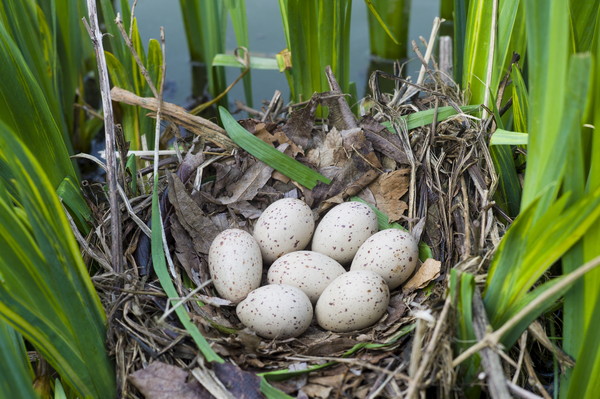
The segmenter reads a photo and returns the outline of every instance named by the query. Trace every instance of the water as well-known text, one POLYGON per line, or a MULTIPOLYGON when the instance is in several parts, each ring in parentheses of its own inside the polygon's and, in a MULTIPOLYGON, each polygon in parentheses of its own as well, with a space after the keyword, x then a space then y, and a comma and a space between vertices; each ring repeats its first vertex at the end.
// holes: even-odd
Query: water
MULTIPOLYGON (((159 27, 164 26, 166 35, 167 73, 165 100, 178 104, 185 104, 190 98, 192 87, 192 78, 190 62, 179 2, 175 0, 138 0, 136 11, 140 33, 145 44, 151 38, 159 38, 159 27)), ((252 54, 264 56, 273 56, 286 47, 281 23, 279 7, 277 0, 248 0, 247 4, 250 50, 252 54)), ((351 45, 351 78, 356 84, 359 97, 364 96, 368 80, 370 62, 367 15, 368 11, 364 1, 354 0, 352 14, 351 45)), ((412 0, 409 33, 409 40, 418 40, 419 36, 429 39, 433 18, 439 14, 439 0, 412 0)), ((252 75, 255 106, 262 100, 270 100, 275 90, 280 90, 286 100, 290 96, 285 75, 276 71, 254 70, 252 75)), ((415 79, 420 63, 410 49, 409 58, 413 57, 408 66, 408 73, 415 79)), ((231 91, 230 100, 245 100, 241 83, 231 91)), ((227 36, 227 47, 230 52, 236 45, 233 30, 229 28, 227 36)), ((240 70, 235 68, 227 68, 227 83, 233 82, 240 70)))

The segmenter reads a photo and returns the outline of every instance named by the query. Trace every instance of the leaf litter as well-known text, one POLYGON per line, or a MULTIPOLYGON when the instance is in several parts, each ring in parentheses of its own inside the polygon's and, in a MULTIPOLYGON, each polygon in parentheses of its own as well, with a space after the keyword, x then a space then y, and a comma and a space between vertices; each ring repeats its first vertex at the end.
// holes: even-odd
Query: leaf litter
MULTIPOLYGON (((425 89, 405 102, 397 101, 398 93, 382 94, 372 78, 371 112, 357 120, 336 85, 334 76, 328 71, 332 91, 316 94, 305 104, 286 108, 281 114, 262 114, 262 118, 241 120, 240 124, 259 139, 332 180, 331 185, 320 182, 310 191, 225 140, 215 139, 216 127, 205 139, 201 129, 189 129, 192 120, 176 108, 177 117, 166 118, 192 133, 179 140, 183 156, 164 163, 161 200, 164 227, 174 268, 172 278, 182 299, 201 286, 185 303, 193 321, 218 354, 227 360, 225 364, 205 364, 174 314, 167 314, 167 298, 151 270, 139 263, 150 258, 150 249, 137 225, 124 213, 127 270, 123 275, 99 274, 93 278, 107 310, 109 322, 108 346, 116 361, 120 398, 161 397, 157 391, 174 398, 215 397, 228 394, 237 397, 260 397, 259 375, 263 375, 275 387, 297 398, 344 397, 401 397, 413 384, 434 390, 441 397, 455 396, 456 375, 451 367, 454 326, 446 308, 449 270, 457 264, 476 264, 483 269, 506 226, 493 215, 496 177, 488 150, 485 121, 459 114, 441 122, 434 121, 409 130, 400 117, 446 105, 458 109, 463 103, 459 89, 436 69, 429 69, 425 89), (426 260, 406 286, 393 291, 388 311, 373 327, 345 334, 323 331, 314 322, 307 332, 295 339, 265 341, 240 324, 230 303, 221 299, 208 281, 207 251, 214 236, 230 226, 251 232, 256 219, 269 204, 282 197, 301 198, 318 214, 355 195, 387 214, 387 223, 398 222, 428 245, 434 258, 426 260), (425 329, 420 341, 414 342, 415 312, 427 309, 440 328, 425 329), (424 354, 417 365, 411 355, 412 345, 420 345, 424 354), (328 106, 328 119, 315 118, 317 106, 328 106), (427 371, 418 378, 409 375, 410 370, 421 367, 427 371)), ((109 226, 104 216, 106 205, 100 202, 94 206, 98 227, 89 242, 99 253, 110 253, 103 237, 109 226)), ((129 199, 138 217, 150 220, 149 195, 129 199)))

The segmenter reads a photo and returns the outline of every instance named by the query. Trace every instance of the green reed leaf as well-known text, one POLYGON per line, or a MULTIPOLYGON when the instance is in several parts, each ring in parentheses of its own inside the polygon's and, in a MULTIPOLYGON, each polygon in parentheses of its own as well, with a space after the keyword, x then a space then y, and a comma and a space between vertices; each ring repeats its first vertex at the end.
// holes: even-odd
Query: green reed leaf
POLYGON ((224 127, 231 139, 242 148, 261 161, 304 186, 310 189, 314 188, 319 181, 329 185, 331 180, 285 154, 282 153, 253 135, 241 126, 225 108, 219 107, 220 116, 224 127))

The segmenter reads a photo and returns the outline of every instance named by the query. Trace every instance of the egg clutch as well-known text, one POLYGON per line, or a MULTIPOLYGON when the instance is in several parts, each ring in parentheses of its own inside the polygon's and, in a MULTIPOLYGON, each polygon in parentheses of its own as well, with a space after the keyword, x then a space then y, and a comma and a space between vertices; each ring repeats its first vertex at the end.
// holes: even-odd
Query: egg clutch
POLYGON ((257 221, 252 235, 242 229, 228 229, 217 235, 210 247, 208 259, 209 271, 215 288, 220 296, 236 304, 236 313, 241 322, 262 337, 272 339, 284 339, 298 336, 308 329, 314 317, 321 328, 336 332, 348 332, 372 326, 385 314, 390 298, 390 291, 398 287, 412 275, 418 263, 418 243, 410 233, 397 229, 378 230, 377 216, 369 206, 360 202, 346 202, 333 207, 316 225, 311 208, 299 199, 286 198, 274 202, 266 208, 257 221), (269 266, 266 285, 261 286, 264 265, 269 266))

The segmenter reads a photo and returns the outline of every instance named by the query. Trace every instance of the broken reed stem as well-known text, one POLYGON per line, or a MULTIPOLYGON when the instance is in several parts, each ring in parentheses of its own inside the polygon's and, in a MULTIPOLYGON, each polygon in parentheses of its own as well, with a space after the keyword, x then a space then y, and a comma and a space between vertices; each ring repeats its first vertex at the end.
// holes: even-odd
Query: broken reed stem
POLYGON ((478 352, 482 349, 489 346, 497 346, 503 336, 527 316, 531 312, 549 300, 555 295, 564 289, 568 288, 572 284, 587 273, 600 265, 600 256, 598 256, 578 268, 572 272, 560 278, 558 282, 549 289, 545 291, 525 306, 514 316, 505 323, 496 331, 486 334, 481 341, 468 348, 467 350, 454 359, 452 366, 456 367, 471 356, 478 352))
MULTIPOLYGON (((489 348, 484 348, 481 352, 481 363, 485 372, 488 385, 488 391, 492 399, 508 399, 510 396, 499 355, 493 349, 489 348)), ((485 336, 489 323, 479 289, 476 286, 473 297, 473 303, 474 329, 477 339, 481 339, 485 336)))
POLYGON ((407 391, 406 398, 411 399, 415 399, 418 397, 418 393, 420 382, 423 378, 427 369, 432 362, 434 353, 442 332, 442 327, 446 326, 446 320, 450 311, 451 297, 447 296, 442 310, 439 316, 432 335, 418 369, 414 377, 411 377, 407 391))
POLYGON ((117 190, 117 162, 115 154, 115 127, 113 113, 109 80, 107 67, 102 40, 102 35, 99 28, 96 1, 94 0, 87 0, 89 23, 84 18, 83 21, 92 41, 96 55, 98 67, 98 78, 100 87, 104 117, 105 135, 105 143, 107 154, 107 176, 108 190, 111 220, 111 250, 112 266, 116 274, 122 273, 123 269, 123 264, 121 232, 121 224, 119 208, 119 198, 117 190))
POLYGON ((426 329, 426 321, 423 317, 417 316, 415 334, 413 340, 413 345, 411 351, 411 355, 409 369, 409 377, 414 378, 417 372, 418 368, 421 358, 421 346, 426 329))
MULTIPOLYGON (((161 113, 164 119, 167 119, 183 127, 193 133, 207 140, 228 151, 239 148, 226 134, 225 130, 219 126, 208 120, 198 116, 192 115, 183 108, 174 104, 162 101, 161 104, 161 113)), ((139 106, 146 109, 156 112, 158 109, 158 99, 151 97, 141 97, 124 89, 117 87, 113 87, 111 93, 113 101, 121 102, 126 104, 139 106)))

